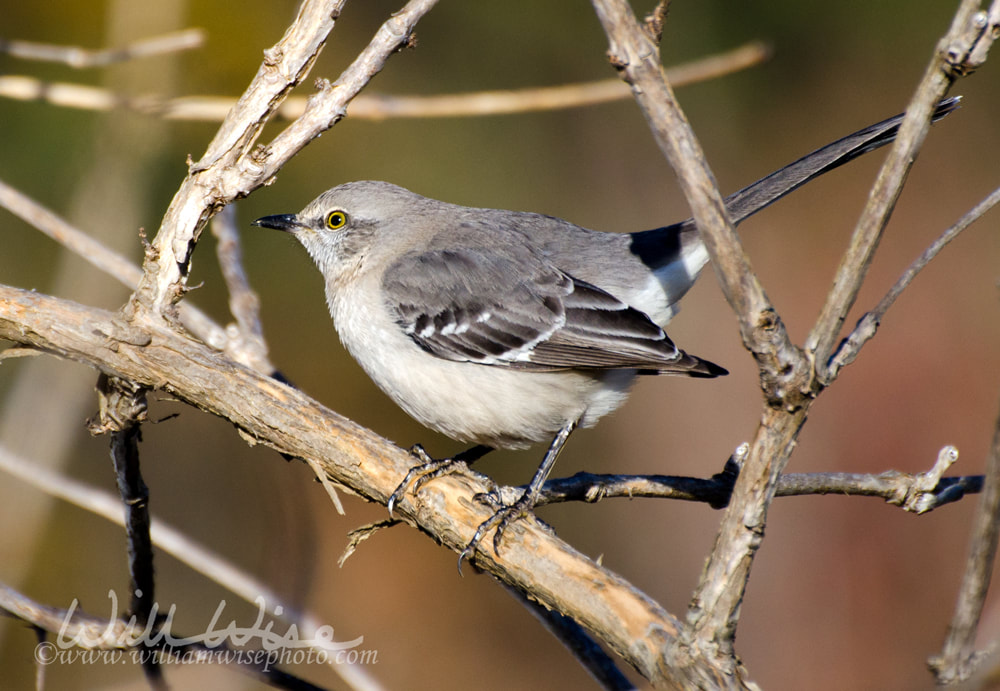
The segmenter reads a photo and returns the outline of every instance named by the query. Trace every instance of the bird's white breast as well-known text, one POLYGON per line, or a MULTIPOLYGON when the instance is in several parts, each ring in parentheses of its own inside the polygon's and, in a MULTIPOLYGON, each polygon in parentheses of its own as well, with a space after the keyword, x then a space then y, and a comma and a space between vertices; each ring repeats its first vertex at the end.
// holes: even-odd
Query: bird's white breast
POLYGON ((377 276, 362 276, 356 281, 335 291, 328 289, 328 304, 342 343, 377 385, 411 416, 426 426, 459 441, 508 448, 523 448, 535 442, 548 441, 568 421, 580 418, 582 426, 589 426, 624 403, 635 374, 631 369, 590 374, 578 372, 532 372, 439 358, 420 349, 393 320, 389 310, 379 297, 377 276))

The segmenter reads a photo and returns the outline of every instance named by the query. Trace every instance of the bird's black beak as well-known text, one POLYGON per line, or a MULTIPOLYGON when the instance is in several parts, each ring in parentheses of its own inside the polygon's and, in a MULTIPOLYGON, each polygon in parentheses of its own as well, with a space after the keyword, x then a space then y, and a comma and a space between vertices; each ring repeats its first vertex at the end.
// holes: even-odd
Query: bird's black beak
POLYGON ((294 214, 278 214, 259 218, 252 222, 252 225, 289 232, 298 229, 301 225, 294 214))

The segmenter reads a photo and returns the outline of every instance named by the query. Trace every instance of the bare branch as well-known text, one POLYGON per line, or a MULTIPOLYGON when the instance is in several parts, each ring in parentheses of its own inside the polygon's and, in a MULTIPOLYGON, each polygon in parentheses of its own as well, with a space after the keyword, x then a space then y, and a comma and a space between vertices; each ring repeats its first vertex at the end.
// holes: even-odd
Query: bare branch
MULTIPOLYGON (((141 425, 146 419, 147 406, 145 389, 120 379, 108 377, 102 374, 98 379, 100 410, 99 420, 91 424, 91 434, 110 433, 111 454, 121 501, 124 506, 130 583, 130 613, 143 628, 155 629, 155 586, 152 541, 150 535, 149 493, 141 475, 138 447, 141 425)), ((142 666, 147 680, 153 688, 165 688, 162 671, 153 655, 142 658, 142 666)))
POLYGON ((127 258, 105 246, 18 190, 0 180, 0 205, 16 216, 87 261, 99 270, 114 278, 127 287, 134 289, 141 277, 141 270, 127 258))
POLYGON ((825 385, 832 381, 829 359, 847 314, 853 305, 879 242, 911 166, 915 160, 929 129, 932 111, 954 80, 978 66, 995 37, 995 28, 989 25, 989 15, 979 10, 981 0, 963 0, 946 35, 940 43, 911 101, 897 137, 879 174, 838 269, 831 291, 816 323, 806 341, 805 349, 813 359, 817 378, 825 385), (971 63, 973 52, 977 56, 971 63))
POLYGON ((3 583, 0 583, 0 609, 47 632, 60 632, 66 637, 77 641, 93 649, 117 649, 128 647, 128 642, 141 634, 142 628, 134 620, 130 622, 122 619, 110 620, 88 615, 78 609, 70 610, 47 606, 36 602, 3 583))
MULTIPOLYGON (((230 421, 248 435, 290 456, 312 459, 334 481, 366 499, 384 505, 412 466, 412 455, 320 405, 301 392, 236 363, 164 324, 144 325, 149 338, 138 345, 116 325, 112 313, 25 290, 0 286, 0 338, 27 344, 148 387, 159 389, 230 421), (95 331, 106 337, 95 342, 95 331)), ((578 621, 648 678, 663 679, 660 655, 680 629, 680 622, 620 577, 580 554, 536 521, 525 520, 509 527, 502 560, 485 545, 476 554, 476 566, 578 621)), ((417 496, 407 495, 397 508, 397 515, 458 553, 463 550, 478 526, 490 517, 492 509, 468 498, 490 487, 465 474, 454 474, 427 484, 417 496)))
POLYGON ((983 494, 975 519, 970 539, 969 553, 952 620, 941 653, 929 659, 929 665, 939 684, 954 684, 968 679, 975 670, 981 656, 975 650, 975 641, 977 630, 991 579, 1000 533, 1000 417, 998 417, 986 463, 986 475, 983 494))
POLYGON ((575 621, 559 612, 545 607, 534 601, 523 592, 506 585, 505 590, 520 604, 532 614, 573 656, 588 673, 607 691, 631 691, 636 688, 618 668, 615 663, 593 638, 575 621))
POLYGON ((107 66, 116 63, 158 55, 173 53, 199 48, 204 44, 206 34, 200 29, 192 28, 140 40, 119 48, 96 50, 73 46, 64 46, 17 40, 0 39, 0 52, 22 59, 28 60, 61 63, 77 69, 107 66))
MULTIPOLYGON (((131 289, 136 288, 142 275, 141 269, 125 257, 110 249, 21 192, 0 181, 0 205, 21 219, 90 263, 95 267, 131 289)), ((223 349, 229 341, 225 330, 214 322, 209 316, 188 302, 180 307, 180 317, 185 326, 194 334, 214 347, 223 349)))
POLYGON ((875 334, 889 308, 916 277, 942 249, 973 223, 1000 202, 1000 188, 998 188, 968 212, 937 239, 911 264, 873 310, 865 314, 831 360, 829 375, 832 378, 836 377, 840 369, 854 361, 862 348, 875 334))
POLYGON ((742 670, 732 648, 738 614, 753 558, 761 542, 768 508, 779 478, 793 447, 810 402, 809 369, 799 350, 792 345, 783 325, 760 285, 733 227, 705 157, 664 76, 655 42, 637 21, 625 0, 592 0, 610 42, 611 60, 629 84, 658 144, 678 176, 726 298, 736 314, 744 344, 753 354, 761 372, 761 383, 768 403, 714 546, 689 610, 689 628, 683 631, 681 644, 672 650, 661 651, 674 678, 670 681, 681 686, 738 686, 743 684, 742 670))
MULTIPOLYGON (((353 119, 380 120, 394 118, 430 118, 487 116, 584 107, 630 98, 630 90, 618 78, 598 81, 545 87, 425 96, 395 96, 383 94, 360 94, 351 103, 347 114, 353 119)), ((231 97, 193 96, 169 99, 156 95, 128 96, 97 87, 64 83, 44 82, 32 77, 16 75, 0 75, 0 97, 24 101, 40 99, 57 106, 99 111, 122 108, 170 120, 222 121, 236 103, 231 97)), ((769 57, 770 49, 761 42, 751 42, 732 50, 678 65, 667 69, 668 78, 678 87, 710 80, 758 65, 769 57)), ((307 103, 306 97, 290 96, 275 111, 274 120, 293 120, 304 115, 307 103)))
MULTIPOLYGON (((932 471, 915 475, 892 470, 877 474, 857 473, 787 473, 780 476, 775 493, 776 497, 823 495, 878 497, 907 511, 922 514, 982 490, 983 476, 938 477, 938 465, 932 471)), ((576 501, 593 502, 614 498, 662 498, 707 503, 713 508, 724 508, 728 504, 738 472, 721 473, 711 478, 701 478, 655 475, 603 475, 581 472, 570 477, 553 479, 546 483, 539 505, 576 501)), ((519 496, 523 489, 503 487, 502 498, 519 496)))
MULTIPOLYGON (((657 44, 639 24, 625 0, 592 0, 609 39, 612 62, 630 85, 658 143, 678 175, 726 298, 737 315, 744 344, 751 351, 759 367, 766 405, 749 453, 688 614, 689 629, 684 630, 672 671, 680 685, 736 687, 744 685, 743 671, 731 646, 753 558, 762 541, 768 508, 810 406, 826 380, 814 374, 815 364, 790 342, 782 322, 765 295, 726 214, 710 170, 659 66, 657 44)), ((929 88, 919 91, 903 125, 904 143, 896 146, 898 159, 914 155, 931 114, 947 86, 983 34, 984 20, 972 37, 970 3, 963 4, 944 50, 940 50, 928 71, 929 88)), ((816 329, 830 328, 830 304, 849 309, 880 232, 880 222, 869 221, 869 230, 856 232, 858 249, 849 254, 843 275, 858 283, 846 292, 835 288, 816 329)), ((875 194, 891 202, 882 210, 887 212, 899 191, 875 194)), ((815 353, 817 342, 814 329, 809 348, 815 353)), ((900 166, 895 180, 900 183, 906 166, 900 166)), ((839 323, 831 329, 834 336, 839 330, 839 323)), ((824 369, 829 350, 822 356, 824 369)), ((866 219, 879 217, 878 210, 866 219)))
POLYGON ((236 214, 234 206, 228 206, 212 219, 211 228, 217 242, 216 251, 220 268, 229 292, 229 308, 237 323, 228 328, 225 352, 234 359, 260 372, 271 373, 276 371, 268 356, 268 350, 260 317, 260 305, 258 295, 251 287, 244 269, 239 234, 236 227, 236 214))
POLYGON ((319 92, 311 98, 305 114, 281 133, 271 144, 256 151, 251 150, 266 121, 287 93, 304 79, 333 26, 344 0, 306 0, 282 40, 265 53, 265 60, 251 84, 225 120, 201 160, 193 165, 166 213, 148 258, 143 278, 126 313, 127 320, 138 316, 159 320, 183 294, 190 258, 204 222, 224 205, 246 195, 272 178, 283 164, 310 141, 342 118, 347 104, 383 66, 388 57, 407 41, 418 20, 435 5, 435 0, 411 0, 381 26, 373 39, 333 86, 322 82, 319 92))

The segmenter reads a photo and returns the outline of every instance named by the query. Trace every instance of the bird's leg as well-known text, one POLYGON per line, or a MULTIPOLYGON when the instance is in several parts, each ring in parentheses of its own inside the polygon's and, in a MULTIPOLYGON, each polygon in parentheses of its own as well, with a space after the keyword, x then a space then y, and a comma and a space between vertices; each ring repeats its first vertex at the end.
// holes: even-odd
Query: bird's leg
POLYGON ((551 443, 541 463, 536 471, 527 488, 519 499, 509 506, 502 506, 488 519, 479 525, 474 535, 459 557, 459 570, 463 560, 472 555, 483 538, 489 530, 495 527, 493 541, 494 551, 499 554, 502 535, 511 522, 529 515, 539 498, 542 488, 554 465, 555 461, 571 433, 580 421, 574 420, 567 423, 560 429, 551 443))
POLYGON ((407 474, 391 495, 387 503, 388 510, 391 518, 395 506, 405 493, 410 484, 415 482, 412 493, 416 494, 425 483, 436 478, 452 473, 462 468, 466 468, 474 462, 494 449, 490 446, 478 445, 457 454, 453 458, 439 459, 434 459, 426 452, 420 444, 416 444, 410 450, 411 454, 422 463, 411 468, 407 474))

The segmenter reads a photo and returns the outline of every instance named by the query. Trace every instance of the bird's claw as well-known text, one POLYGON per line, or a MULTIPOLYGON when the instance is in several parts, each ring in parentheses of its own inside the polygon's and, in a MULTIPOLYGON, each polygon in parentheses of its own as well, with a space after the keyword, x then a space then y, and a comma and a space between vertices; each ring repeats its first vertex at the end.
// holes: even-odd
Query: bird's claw
POLYGON ((469 469, 467 463, 462 458, 433 459, 419 443, 410 448, 410 454, 419 460, 420 464, 410 468, 406 475, 390 496, 387 502, 387 507, 390 517, 393 517, 395 507, 405 494, 409 486, 413 483, 413 491, 415 495, 425 483, 436 478, 456 471, 461 468, 469 469))
POLYGON ((458 565, 459 573, 462 574, 462 562, 467 558, 471 559, 484 537, 490 530, 494 528, 493 543, 493 550, 499 556, 501 552, 501 544, 503 535, 508 526, 513 522, 532 515, 534 503, 528 493, 523 494, 515 503, 506 506, 502 505, 498 488, 494 488, 492 492, 476 494, 473 498, 496 509, 492 516, 480 524, 470 541, 459 555, 458 565))

